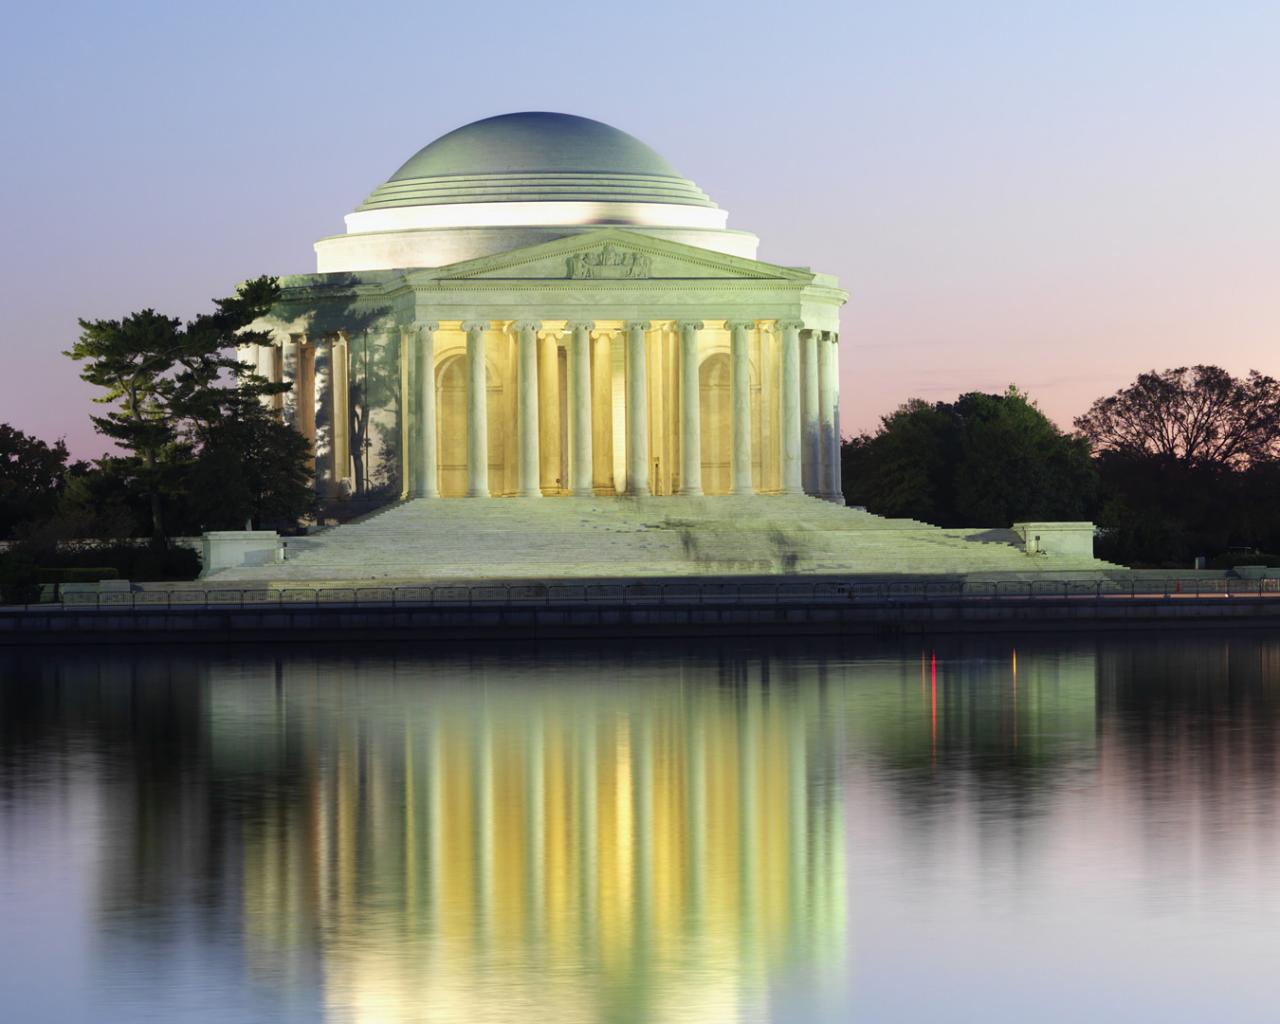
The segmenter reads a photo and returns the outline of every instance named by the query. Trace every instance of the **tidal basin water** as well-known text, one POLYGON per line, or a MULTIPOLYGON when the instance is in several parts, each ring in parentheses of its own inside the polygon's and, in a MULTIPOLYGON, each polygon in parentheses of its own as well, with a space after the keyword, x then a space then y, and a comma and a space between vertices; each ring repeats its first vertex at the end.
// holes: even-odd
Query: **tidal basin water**
POLYGON ((0 654, 0 1019, 17 1022, 488 1021, 1276 1021, 1280 1005, 1280 639, 1258 632, 844 646, 723 644, 472 649, 467 653, 380 648, 16 651, 0 654))

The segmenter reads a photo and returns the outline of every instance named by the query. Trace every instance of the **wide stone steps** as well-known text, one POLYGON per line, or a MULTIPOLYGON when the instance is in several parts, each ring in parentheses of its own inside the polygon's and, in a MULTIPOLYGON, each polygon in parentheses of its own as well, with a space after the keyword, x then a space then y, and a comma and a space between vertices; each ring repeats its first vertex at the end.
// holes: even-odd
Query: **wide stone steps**
POLYGON ((285 565, 223 570, 214 579, 273 581, 403 580, 615 576, 762 574, 786 572, 883 575, 1000 573, 1037 574, 1046 571, 1098 571, 1115 567, 1094 559, 1028 558, 1008 530, 944 530, 910 520, 887 519, 806 497, 754 496, 744 497, 619 499, 571 498, 405 501, 350 523, 288 541, 285 565))

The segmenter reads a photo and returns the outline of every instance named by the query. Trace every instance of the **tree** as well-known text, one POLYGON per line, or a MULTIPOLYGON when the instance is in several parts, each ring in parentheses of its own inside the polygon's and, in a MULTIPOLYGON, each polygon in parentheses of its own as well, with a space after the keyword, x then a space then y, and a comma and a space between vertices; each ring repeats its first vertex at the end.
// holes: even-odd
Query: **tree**
POLYGON ((202 421, 195 430, 199 451, 191 473, 190 506, 206 529, 252 529, 256 526, 293 524, 314 506, 314 493, 309 465, 311 450, 307 440, 264 405, 253 383, 241 377, 242 387, 222 389, 223 406, 218 417, 202 421))
MULTIPOLYGON (((232 297, 214 301, 214 312, 200 315, 187 324, 147 309, 118 320, 80 320, 82 336, 66 354, 83 365, 81 377, 105 390, 95 401, 113 407, 103 416, 93 416, 96 429, 126 451, 135 481, 147 504, 151 535, 158 543, 165 537, 165 498, 190 495, 193 469, 200 461, 203 446, 212 443, 226 445, 241 427, 226 420, 250 416, 242 430, 254 432, 254 443, 279 446, 270 456, 291 460, 290 481, 307 465, 297 443, 278 430, 265 430, 257 411, 246 413, 252 403, 289 389, 290 385, 269 383, 235 358, 238 344, 270 344, 269 338, 249 327, 271 309, 279 294, 278 282, 264 276, 242 285, 232 297)), ((209 467, 222 464, 226 477, 211 492, 231 494, 246 484, 239 476, 242 467, 213 457, 208 457, 201 475, 202 487, 210 487, 209 467)), ((238 511, 261 504, 260 498, 236 504, 238 511)))
POLYGON ((79 468, 81 464, 68 465, 69 454, 64 441, 59 439, 52 446, 7 424, 0 424, 0 538, 9 538, 17 526, 47 518, 53 514, 67 481, 69 472, 79 468))
POLYGON ((1280 382, 1252 370, 1245 378, 1235 378, 1218 366, 1200 365, 1142 373, 1133 384, 1094 402, 1088 411, 1074 421, 1077 429, 1089 439, 1095 452, 1111 452, 1132 456, 1152 455, 1187 466, 1201 465, 1244 468, 1256 461, 1280 457, 1280 382))
POLYGON ((958 438, 946 406, 913 398, 883 419, 875 436, 863 435, 842 445, 842 477, 848 503, 866 506, 876 513, 888 516, 916 518, 929 523, 948 523, 955 518, 952 474, 947 470, 957 457, 958 438))
POLYGON ((163 538, 162 496, 166 469, 179 458, 178 423, 171 413, 173 374, 181 348, 180 321, 147 309, 118 320, 79 321, 82 333, 75 345, 64 354, 86 363, 80 377, 106 391, 94 402, 116 405, 103 416, 91 416, 97 430, 131 455, 140 465, 140 488, 149 503, 152 536, 163 538))
POLYGON ((952 408, 961 432, 958 461, 954 467, 955 508, 959 519, 971 525, 1003 525, 1020 520, 1079 520, 1089 517, 1096 493, 1096 474, 1091 463, 1089 445, 1083 438, 1066 435, 1025 395, 1012 386, 1002 395, 972 393, 961 396, 952 408))
POLYGON ((1220 367, 1199 365, 1147 372, 1111 396, 1098 399, 1075 423, 1093 445, 1104 497, 1098 519, 1107 532, 1100 554, 1130 564, 1183 568, 1198 554, 1229 561, 1230 548, 1250 548, 1274 552, 1280 544, 1280 515, 1273 500, 1280 475, 1280 383, 1255 371, 1236 379, 1220 367))
POLYGON ((877 434, 848 441, 844 447, 846 499, 879 514, 914 518, 941 526, 1004 526, 1021 519, 1080 519, 1090 515, 1097 483, 1085 440, 1063 434, 1022 392, 1012 386, 1003 394, 968 393, 951 403, 911 400, 883 420, 877 434))

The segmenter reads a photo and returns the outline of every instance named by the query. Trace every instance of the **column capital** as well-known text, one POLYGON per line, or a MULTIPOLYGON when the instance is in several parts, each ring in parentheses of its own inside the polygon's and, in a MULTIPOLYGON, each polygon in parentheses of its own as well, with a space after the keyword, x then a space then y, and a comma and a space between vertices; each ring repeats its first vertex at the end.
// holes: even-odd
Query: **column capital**
POLYGON ((648 331, 651 327, 650 321, 644 320, 638 320, 634 321, 628 321, 625 326, 628 331, 636 330, 643 331, 648 331))
POLYGON ((726 328, 732 331, 740 329, 745 330, 751 330, 756 328, 756 320, 738 319, 730 320, 726 318, 725 323, 726 328))
POLYGON ((592 330, 591 335, 593 340, 599 340, 609 338, 622 333, 622 328, 599 328, 592 330))
POLYGON ((512 328, 516 331, 522 333, 526 331, 539 332, 542 328, 542 321, 537 319, 525 319, 512 322, 512 328))
POLYGON ((411 326, 411 330, 416 331, 423 331, 434 334, 439 331, 439 321, 415 321, 411 326))
POLYGON ((803 330, 805 327, 804 321, 796 319, 783 319, 779 318, 777 322, 778 329, 783 330, 803 330))
POLYGON ((681 320, 676 322, 678 327, 682 330, 690 329, 695 331, 699 331, 703 329, 704 325, 703 321, 697 321, 681 320))
POLYGON ((586 331, 591 331, 595 329, 595 322, 591 320, 571 320, 566 322, 566 330, 575 331, 581 330, 586 331))
POLYGON ((462 323, 462 328, 469 335, 482 333, 490 330, 490 324, 486 321, 466 321, 462 323))

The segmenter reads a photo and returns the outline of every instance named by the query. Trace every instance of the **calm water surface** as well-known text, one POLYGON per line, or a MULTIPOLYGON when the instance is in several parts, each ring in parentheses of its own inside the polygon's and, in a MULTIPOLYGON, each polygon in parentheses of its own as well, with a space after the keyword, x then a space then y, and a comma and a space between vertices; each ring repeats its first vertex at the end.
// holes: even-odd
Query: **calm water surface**
POLYGON ((0 1019, 16 1021, 519 1021, 1277 1021, 1280 1010, 1280 640, 1256 633, 860 647, 712 645, 476 652, 191 650, 0 654, 0 1019))

